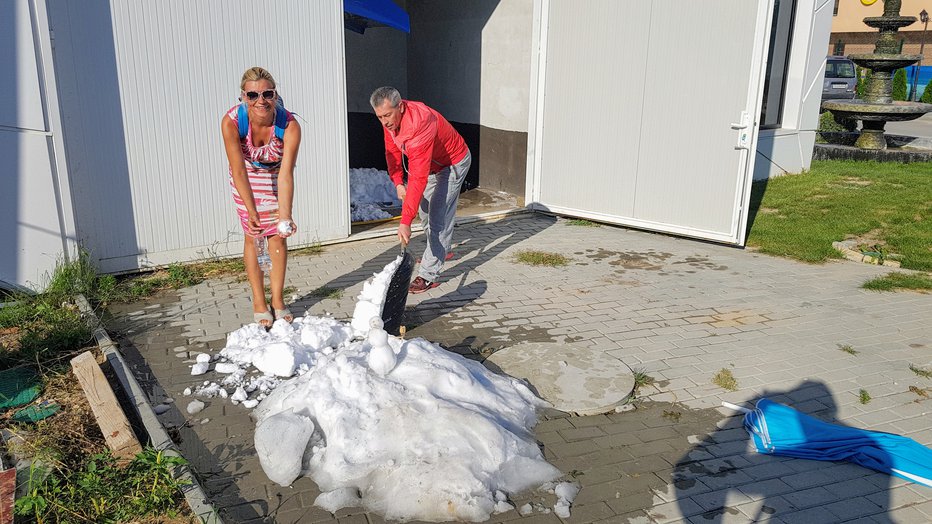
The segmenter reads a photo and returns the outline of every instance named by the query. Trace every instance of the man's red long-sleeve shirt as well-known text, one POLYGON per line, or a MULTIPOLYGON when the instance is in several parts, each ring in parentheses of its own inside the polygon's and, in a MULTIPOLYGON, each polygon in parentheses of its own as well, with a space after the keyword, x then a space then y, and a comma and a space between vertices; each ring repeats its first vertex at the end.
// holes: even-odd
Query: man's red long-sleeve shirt
POLYGON ((386 157, 389 175, 395 185, 403 184, 403 171, 402 154, 408 157, 408 183, 402 209, 401 224, 410 225, 417 214, 419 205, 428 180, 428 176, 461 161, 469 151, 463 139, 443 116, 435 110, 420 102, 404 100, 405 110, 402 116, 399 131, 395 134, 383 127, 386 157))

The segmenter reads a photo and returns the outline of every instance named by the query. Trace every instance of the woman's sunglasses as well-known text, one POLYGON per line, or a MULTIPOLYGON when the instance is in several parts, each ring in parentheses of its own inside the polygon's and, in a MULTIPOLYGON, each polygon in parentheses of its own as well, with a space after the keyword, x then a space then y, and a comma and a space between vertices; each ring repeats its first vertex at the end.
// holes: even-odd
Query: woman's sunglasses
MULTIPOLYGON (((270 89, 261 92, 262 98, 266 100, 270 100, 274 99, 276 95, 276 91, 274 89, 270 89)), ((248 100, 253 101, 257 101, 261 93, 254 91, 248 91, 244 93, 248 100)))

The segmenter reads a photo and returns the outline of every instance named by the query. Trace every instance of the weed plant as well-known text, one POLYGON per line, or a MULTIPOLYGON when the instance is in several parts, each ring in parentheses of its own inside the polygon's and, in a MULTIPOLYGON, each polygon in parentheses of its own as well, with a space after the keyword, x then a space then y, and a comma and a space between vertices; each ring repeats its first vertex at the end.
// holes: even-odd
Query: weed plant
POLYGON ((524 250, 517 253, 514 258, 516 262, 533 266, 540 266, 559 267, 568 265, 569 259, 562 254, 531 250, 524 250))
POLYGON ((856 350, 849 344, 838 344, 838 348, 841 352, 842 351, 851 355, 856 355, 860 352, 856 350))
POLYGON ((915 373, 918 376, 928 379, 932 379, 932 371, 919 367, 913 364, 909 364, 909 369, 915 373))
POLYGON ((587 220, 583 219, 573 219, 567 221, 567 225, 571 226, 588 227, 600 227, 601 224, 587 220))
POLYGON ((317 298, 336 299, 342 298, 344 294, 344 290, 336 288, 332 288, 324 286, 311 291, 310 296, 317 298))
MULTIPOLYGON (((43 293, 16 293, 6 299, 0 310, 0 369, 29 364, 38 370, 43 382, 43 392, 37 400, 57 403, 61 408, 55 416, 32 424, 19 424, 12 421, 13 410, 0 414, 0 425, 14 437, 7 444, 15 455, 32 458, 34 466, 30 472, 27 494, 16 500, 17 522, 95 523, 128 522, 151 516, 158 522, 187 522, 187 516, 175 519, 180 501, 180 486, 171 473, 183 460, 152 449, 145 450, 127 464, 119 464, 106 450, 104 440, 82 389, 70 372, 68 359, 85 350, 93 342, 92 327, 97 317, 84 318, 76 302, 77 295, 84 295, 93 305, 102 306, 119 295, 120 289, 114 277, 98 275, 86 253, 79 253, 73 260, 59 263, 45 284, 43 293)), ((191 273, 180 267, 168 273, 179 282, 192 278, 191 273)))
POLYGON ((892 272, 884 276, 875 278, 866 282, 861 286, 865 289, 876 291, 892 291, 898 289, 927 290, 932 290, 932 277, 919 274, 910 274, 899 272, 892 272))
POLYGON ((113 293, 115 281, 111 278, 99 278, 85 253, 81 253, 72 261, 58 263, 42 293, 17 292, 12 295, 0 310, 0 329, 4 334, 0 351, 0 370, 24 364, 34 364, 43 365, 48 362, 56 362, 71 355, 92 341, 92 330, 88 320, 84 318, 75 301, 76 295, 81 294, 92 299, 109 296, 113 293))
POLYGON ((174 478, 173 469, 185 463, 180 457, 166 455, 163 451, 147 448, 138 454, 126 465, 122 465, 106 451, 92 455, 80 468, 69 470, 46 470, 36 466, 31 469, 26 494, 15 501, 15 511, 20 517, 37 522, 76 522, 111 523, 132 521, 141 517, 163 515, 172 518, 178 517, 179 492, 183 484, 174 478))
POLYGON ((731 371, 726 368, 723 368, 714 375, 712 379, 712 383, 728 391, 737 391, 738 387, 738 383, 731 371))

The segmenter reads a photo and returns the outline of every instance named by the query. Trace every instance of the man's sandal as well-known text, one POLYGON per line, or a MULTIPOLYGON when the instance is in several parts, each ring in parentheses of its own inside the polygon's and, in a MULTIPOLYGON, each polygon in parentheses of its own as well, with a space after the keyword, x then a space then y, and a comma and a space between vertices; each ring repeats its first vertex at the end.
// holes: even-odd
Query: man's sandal
POLYGON ((283 319, 287 322, 291 323, 294 319, 294 316, 290 310, 286 307, 282 309, 275 309, 274 311, 276 319, 283 319))
POLYGON ((274 317, 270 311, 267 310, 263 312, 254 312, 254 321, 262 327, 267 329, 271 327, 274 322, 274 317))

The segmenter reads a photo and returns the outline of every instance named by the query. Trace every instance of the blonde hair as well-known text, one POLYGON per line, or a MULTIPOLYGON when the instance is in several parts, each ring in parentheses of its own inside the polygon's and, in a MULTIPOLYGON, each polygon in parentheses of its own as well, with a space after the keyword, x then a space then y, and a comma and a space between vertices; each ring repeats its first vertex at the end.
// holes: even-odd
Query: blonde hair
POLYGON ((276 82, 270 73, 266 69, 256 66, 246 70, 243 75, 241 81, 241 90, 245 90, 245 83, 252 81, 267 80, 272 84, 272 88, 276 89, 276 82))

